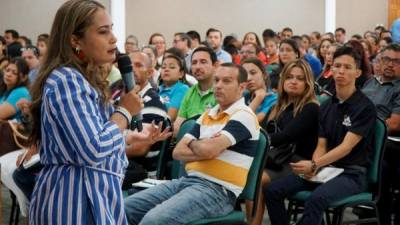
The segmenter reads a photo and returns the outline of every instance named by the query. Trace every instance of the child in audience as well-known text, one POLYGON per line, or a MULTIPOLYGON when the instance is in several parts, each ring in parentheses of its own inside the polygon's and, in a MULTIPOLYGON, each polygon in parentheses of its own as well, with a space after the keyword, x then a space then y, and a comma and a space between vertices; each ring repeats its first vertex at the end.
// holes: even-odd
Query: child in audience
POLYGON ((167 55, 169 56, 164 56, 162 65, 161 70, 161 75, 162 83, 159 88, 159 92, 163 102, 167 108, 168 114, 172 122, 176 119, 179 108, 185 94, 190 87, 180 80, 184 80, 185 72, 183 60, 178 57, 174 55, 167 55))

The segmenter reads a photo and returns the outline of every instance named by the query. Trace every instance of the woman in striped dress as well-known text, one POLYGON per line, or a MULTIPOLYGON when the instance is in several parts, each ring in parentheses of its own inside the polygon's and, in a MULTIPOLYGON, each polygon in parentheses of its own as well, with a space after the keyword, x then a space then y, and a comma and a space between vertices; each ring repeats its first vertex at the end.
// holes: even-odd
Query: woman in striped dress
POLYGON ((34 130, 31 137, 32 143, 39 146, 41 158, 41 162, 44 166, 38 177, 31 199, 30 212, 30 224, 41 225, 54 224, 95 224, 99 225, 122 224, 127 224, 124 211, 121 187, 124 171, 127 165, 125 150, 125 139, 122 133, 126 128, 132 115, 138 113, 141 107, 141 100, 134 90, 121 97, 120 106, 116 109, 108 102, 106 74, 102 69, 103 64, 114 62, 116 52, 116 39, 112 31, 112 23, 110 17, 104 7, 96 1, 88 0, 72 0, 64 3, 57 12, 53 24, 49 41, 48 52, 32 90, 33 101, 32 108, 32 113, 34 124, 34 130))

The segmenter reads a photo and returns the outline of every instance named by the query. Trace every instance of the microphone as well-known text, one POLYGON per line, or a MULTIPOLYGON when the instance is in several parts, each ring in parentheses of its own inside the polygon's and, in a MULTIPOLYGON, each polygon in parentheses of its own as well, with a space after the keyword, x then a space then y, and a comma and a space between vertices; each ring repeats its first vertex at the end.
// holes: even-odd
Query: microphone
MULTIPOLYGON (((118 67, 121 73, 125 88, 125 92, 128 92, 132 90, 136 84, 134 79, 134 75, 131 61, 128 55, 120 55, 118 58, 118 67)), ((140 133, 143 129, 142 120, 142 115, 140 112, 136 115, 134 115, 132 121, 130 125, 130 128, 134 130, 135 126, 140 133)))

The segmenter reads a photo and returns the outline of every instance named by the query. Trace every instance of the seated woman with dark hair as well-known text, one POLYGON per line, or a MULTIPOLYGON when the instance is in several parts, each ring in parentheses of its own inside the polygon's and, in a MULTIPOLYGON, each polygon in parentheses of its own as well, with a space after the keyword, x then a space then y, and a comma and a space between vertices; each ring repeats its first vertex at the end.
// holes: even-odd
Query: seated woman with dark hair
POLYGON ((29 92, 27 87, 28 83, 28 78, 29 68, 27 64, 24 59, 18 57, 10 60, 9 64, 6 66, 2 80, 0 80, 0 120, 5 120, 14 119, 21 120, 21 110, 17 107, 17 103, 22 99, 30 100, 29 92))

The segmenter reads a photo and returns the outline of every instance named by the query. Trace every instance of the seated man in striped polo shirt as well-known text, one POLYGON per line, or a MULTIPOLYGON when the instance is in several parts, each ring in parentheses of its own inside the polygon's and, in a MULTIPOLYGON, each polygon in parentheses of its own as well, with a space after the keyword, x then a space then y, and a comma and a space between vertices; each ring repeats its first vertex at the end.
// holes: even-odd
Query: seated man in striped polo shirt
POLYGON ((192 221, 204 218, 226 215, 233 210, 237 196, 241 193, 245 185, 249 169, 252 162, 259 136, 259 128, 256 116, 249 107, 245 105, 242 95, 246 86, 247 72, 240 66, 229 63, 224 63, 217 69, 214 79, 214 94, 218 105, 203 113, 192 130, 182 138, 174 150, 173 155, 175 159, 185 161, 187 176, 164 183, 140 192, 125 199, 125 210, 130 224, 185 224, 192 221))

